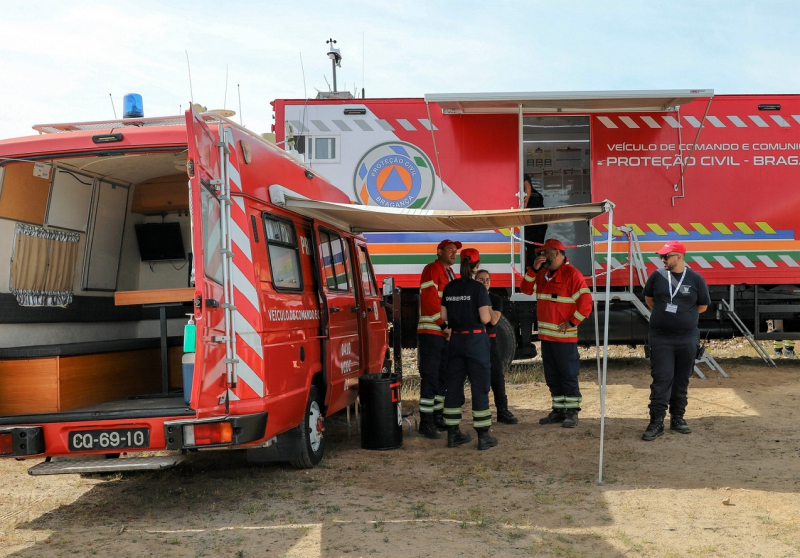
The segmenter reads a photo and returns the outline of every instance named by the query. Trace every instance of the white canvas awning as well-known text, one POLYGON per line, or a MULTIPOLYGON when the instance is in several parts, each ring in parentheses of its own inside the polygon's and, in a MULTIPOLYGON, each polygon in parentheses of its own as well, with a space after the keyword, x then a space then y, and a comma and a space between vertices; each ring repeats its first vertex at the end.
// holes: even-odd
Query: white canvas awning
POLYGON ((475 93, 425 94, 425 102, 438 104, 445 114, 455 114, 518 113, 521 107, 523 113, 589 113, 651 111, 666 111, 700 98, 713 98, 714 89, 688 89, 686 90, 639 90, 617 91, 503 93, 475 93))
POLYGON ((470 232, 551 223, 585 221, 608 212, 614 205, 609 201, 539 209, 525 209, 462 211, 387 208, 350 204, 344 204, 312 200, 279 185, 269 187, 271 202, 311 218, 322 220, 352 233, 413 231, 436 232, 470 232))

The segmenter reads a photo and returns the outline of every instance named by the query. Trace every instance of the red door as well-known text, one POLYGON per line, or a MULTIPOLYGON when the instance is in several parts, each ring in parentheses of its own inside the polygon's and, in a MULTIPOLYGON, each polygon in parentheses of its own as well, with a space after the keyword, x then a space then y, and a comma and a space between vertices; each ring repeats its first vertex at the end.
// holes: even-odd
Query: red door
POLYGON ((380 373, 388 346, 387 323, 385 309, 382 305, 382 296, 377 286, 366 243, 360 240, 355 240, 355 248, 358 274, 357 272, 359 288, 364 301, 360 314, 362 331, 366 333, 362 338, 362 358, 366 364, 365 369, 366 373, 380 373))
POLYGON ((355 391, 350 389, 357 386, 357 379, 361 374, 361 346, 359 332, 360 308, 356 294, 350 248, 347 238, 333 231, 320 227, 315 222, 315 230, 318 246, 323 294, 327 305, 328 321, 328 334, 326 362, 328 389, 325 402, 329 409, 329 413, 337 411, 355 400, 355 391))
POLYGON ((193 264, 195 269, 195 318, 197 322, 197 341, 191 401, 190 405, 201 415, 225 414, 228 394, 224 337, 225 333, 224 314, 221 304, 223 298, 222 273, 220 206, 215 187, 222 178, 217 138, 192 106, 186 113, 192 221, 193 264))

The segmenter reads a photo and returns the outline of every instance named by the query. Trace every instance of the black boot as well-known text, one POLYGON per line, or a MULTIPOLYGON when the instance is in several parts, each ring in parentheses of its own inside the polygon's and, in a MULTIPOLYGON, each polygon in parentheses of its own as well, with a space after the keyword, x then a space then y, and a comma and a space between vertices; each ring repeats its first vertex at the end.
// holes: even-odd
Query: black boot
POLYGON ((489 428, 477 430, 478 436, 478 444, 477 449, 481 451, 489 449, 498 445, 497 439, 493 437, 489 434, 489 428))
POLYGON ((578 424, 578 410, 574 409, 567 409, 565 412, 565 416, 562 422, 562 427, 567 428, 576 428, 578 424))
POLYGON ((682 416, 672 416, 670 422, 670 430, 678 432, 682 434, 687 434, 691 433, 691 430, 682 416))
POLYGON ((459 426, 450 426, 448 429, 448 448, 454 448, 467 443, 471 440, 471 437, 467 434, 461 432, 459 426))
POLYGON ((642 436, 642 440, 648 441, 652 441, 659 437, 663 435, 664 431, 664 424, 663 426, 664 416, 655 416, 651 415, 650 422, 642 436))
POLYGON ((507 424, 516 424, 520 421, 513 415, 508 408, 497 409, 497 421, 507 424))
POLYGON ((539 420, 539 424, 553 424, 560 423, 564 422, 565 416, 565 409, 553 409, 547 416, 539 420))
POLYGON ((419 433, 424 436, 431 439, 440 439, 441 435, 436 427, 433 414, 427 413, 420 413, 420 422, 418 430, 419 433))
POLYGON ((449 427, 446 425, 442 410, 437 411, 435 410, 433 414, 434 423, 436 427, 440 431, 447 431, 449 427))

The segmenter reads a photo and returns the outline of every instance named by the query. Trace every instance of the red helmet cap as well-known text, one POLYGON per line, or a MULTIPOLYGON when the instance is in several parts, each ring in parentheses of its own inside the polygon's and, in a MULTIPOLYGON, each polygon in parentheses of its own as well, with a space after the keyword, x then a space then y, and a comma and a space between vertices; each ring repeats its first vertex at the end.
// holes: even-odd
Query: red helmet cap
POLYGON ((455 245, 457 250, 459 250, 463 247, 461 242, 445 239, 439 243, 437 247, 437 251, 442 249, 446 246, 450 244, 454 244, 455 245))
POLYGON ((660 255, 665 255, 672 252, 686 254, 686 249, 683 243, 677 240, 673 240, 668 242, 660 249, 655 252, 660 255))
POLYGON ((476 263, 480 261, 480 255, 477 249, 471 248, 466 248, 461 251, 461 259, 467 261, 472 264, 476 263))
POLYGON ((545 241, 545 243, 541 246, 536 247, 536 252, 538 253, 546 249, 550 248, 562 251, 566 251, 564 244, 560 241, 552 238, 545 241))

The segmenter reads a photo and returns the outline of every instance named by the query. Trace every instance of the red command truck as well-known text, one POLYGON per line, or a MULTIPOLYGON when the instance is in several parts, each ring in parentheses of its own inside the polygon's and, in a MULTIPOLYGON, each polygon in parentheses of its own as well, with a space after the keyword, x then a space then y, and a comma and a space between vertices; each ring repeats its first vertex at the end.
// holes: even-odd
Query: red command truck
POLYGON ((387 320, 365 240, 334 225, 278 207, 269 200, 276 187, 316 200, 348 203, 348 197, 280 149, 220 115, 189 110, 181 117, 35 126, 41 135, 0 141, 0 275, 11 279, 0 286, 0 451, 3 457, 47 459, 30 470, 32 474, 159 468, 177 464, 183 451, 210 448, 247 448, 252 459, 288 461, 299 467, 312 467, 323 457, 323 419, 355 402, 359 376, 383 371, 388 348, 387 320), (195 321, 196 337, 184 348, 185 313, 195 321), (143 452, 168 452, 160 455, 136 457, 143 452))
MULTIPOLYGON (((300 153, 314 170, 322 173, 354 203, 370 206, 454 210, 482 210, 521 207, 524 199, 523 176, 528 174, 547 207, 609 199, 615 203, 613 227, 572 223, 549 224, 547 234, 570 246, 567 256, 587 277, 606 266, 605 249, 593 261, 589 244, 605 241, 609 232, 614 236, 610 343, 646 344, 648 327, 641 292, 643 279, 661 264, 654 252, 670 240, 681 240, 688 249, 687 262, 709 282, 713 303, 700 319, 703 338, 727 338, 749 329, 757 339, 800 339, 800 239, 798 235, 800 148, 800 95, 715 95, 712 90, 574 92, 430 94, 422 98, 326 98, 274 101, 277 142, 300 153)), ((512 336, 517 357, 533 356, 534 302, 516 291, 525 260, 520 230, 498 229, 450 236, 481 252, 482 264, 493 273, 492 283, 507 300, 498 336, 512 336)), ((420 232, 367 234, 378 279, 391 274, 404 290, 405 325, 414 325, 421 269, 429 262, 442 235, 420 232)), ((579 331, 583 343, 594 344, 594 320, 584 320, 579 331)), ((404 331, 404 345, 414 345, 414 330, 404 331)))

